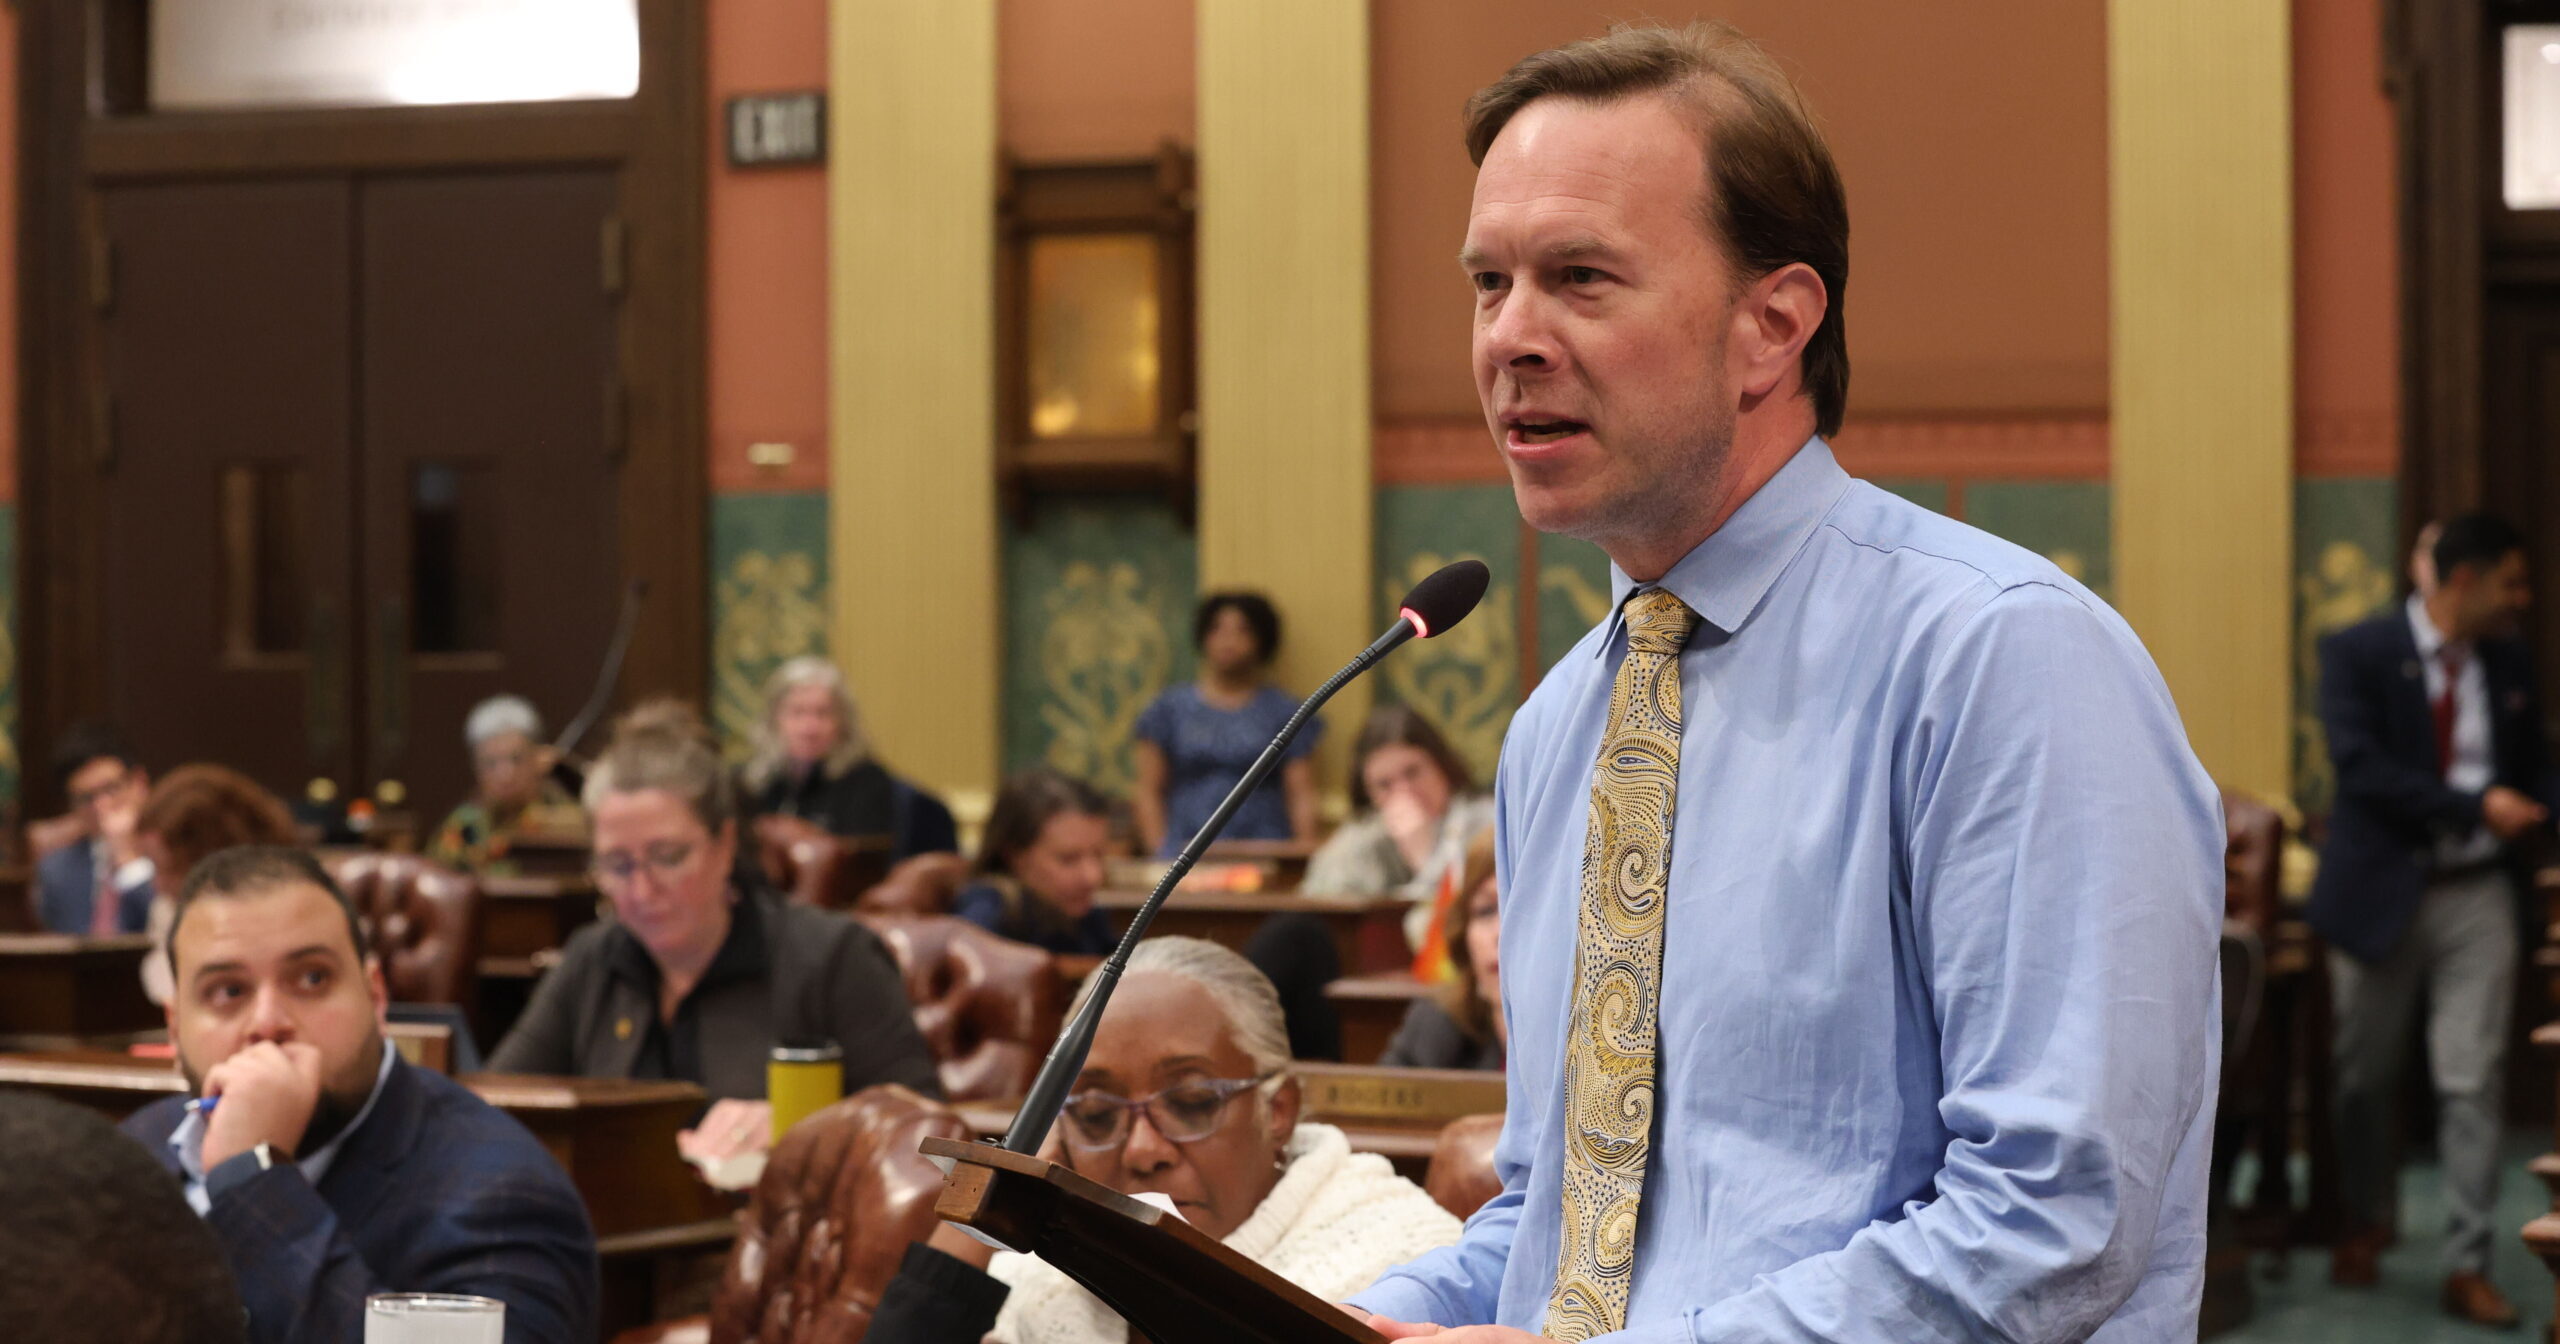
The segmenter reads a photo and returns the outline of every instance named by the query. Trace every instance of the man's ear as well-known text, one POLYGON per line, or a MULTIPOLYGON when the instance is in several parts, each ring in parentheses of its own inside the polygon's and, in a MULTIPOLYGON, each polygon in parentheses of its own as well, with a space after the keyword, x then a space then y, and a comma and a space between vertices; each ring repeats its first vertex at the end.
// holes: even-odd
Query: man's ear
POLYGON ((1735 310, 1735 391, 1744 398, 1762 398, 1778 388, 1788 376, 1800 373, 1802 351, 1820 326, 1830 305, 1826 287, 1811 267, 1801 262, 1788 264, 1754 281, 1735 310))
POLYGON ((387 983, 378 957, 368 954, 364 959, 365 976, 378 1024, 387 1025, 387 1009, 390 1002, 387 991, 387 983))

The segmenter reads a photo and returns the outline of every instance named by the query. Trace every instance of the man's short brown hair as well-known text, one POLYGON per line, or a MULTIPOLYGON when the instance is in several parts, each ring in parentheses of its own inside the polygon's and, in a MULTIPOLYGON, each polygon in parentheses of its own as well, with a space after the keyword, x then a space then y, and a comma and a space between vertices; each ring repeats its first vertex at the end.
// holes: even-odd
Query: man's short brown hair
POLYGON ((1844 331, 1848 228, 1844 188, 1831 154, 1793 82, 1762 48, 1727 24, 1703 20, 1679 29, 1619 24, 1605 35, 1532 54, 1471 98, 1466 108, 1466 140, 1471 159, 1480 166, 1499 132, 1519 110, 1541 97, 1557 96, 1604 104, 1649 91, 1668 95, 1698 118, 1710 178, 1702 200, 1702 215, 1744 276, 1755 279, 1797 261, 1812 268, 1828 292, 1827 311, 1801 354, 1803 384, 1815 407, 1817 434, 1835 435, 1844 415, 1849 371, 1844 331))

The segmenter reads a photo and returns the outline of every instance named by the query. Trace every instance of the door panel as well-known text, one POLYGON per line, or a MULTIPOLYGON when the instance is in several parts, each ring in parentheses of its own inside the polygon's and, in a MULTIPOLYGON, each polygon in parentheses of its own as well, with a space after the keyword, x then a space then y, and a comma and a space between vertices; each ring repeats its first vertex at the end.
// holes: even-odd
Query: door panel
POLYGON ((607 283, 603 236, 616 207, 616 179, 610 171, 371 177, 358 186, 362 476, 361 541, 369 711, 364 722, 366 787, 394 780, 429 822, 471 788, 461 728, 472 703, 502 691, 528 696, 555 729, 583 700, 616 615, 619 566, 615 476, 619 413, 618 304, 607 283))
POLYGON ((2483 451, 2484 498, 2488 508, 2521 527, 2527 539, 2532 578, 2540 596, 2537 617, 2526 622, 2527 637, 2532 641, 2545 715, 2560 713, 2560 620, 2552 620, 2550 594, 2560 593, 2560 498, 2553 464, 2560 463, 2560 286, 2509 286, 2491 290, 2486 304, 2483 451))
POLYGON ((341 180, 125 186, 101 194, 112 284, 101 325, 108 480, 101 559, 106 709, 155 765, 215 759, 294 799, 313 778, 352 783, 355 676, 346 521, 350 504, 350 194, 341 180))

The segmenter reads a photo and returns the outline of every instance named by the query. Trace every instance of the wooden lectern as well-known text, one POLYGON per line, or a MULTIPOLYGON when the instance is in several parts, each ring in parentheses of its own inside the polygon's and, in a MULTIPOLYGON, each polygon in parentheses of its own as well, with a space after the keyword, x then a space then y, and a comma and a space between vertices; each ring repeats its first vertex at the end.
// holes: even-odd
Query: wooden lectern
POLYGON ((1134 1333, 1162 1344, 1241 1341, 1251 1344, 1384 1344, 1384 1338, 1337 1307, 1238 1254, 1170 1212, 1125 1196, 1055 1163, 1015 1153, 994 1144, 928 1137, 920 1150, 945 1169, 945 1187, 935 1213, 1040 1258, 1083 1285, 1125 1319, 1134 1333))

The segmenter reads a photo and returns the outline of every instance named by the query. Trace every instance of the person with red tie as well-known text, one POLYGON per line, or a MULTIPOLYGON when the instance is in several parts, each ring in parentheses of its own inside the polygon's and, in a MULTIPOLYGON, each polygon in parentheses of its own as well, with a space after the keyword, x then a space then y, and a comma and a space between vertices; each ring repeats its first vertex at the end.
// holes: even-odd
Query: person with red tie
POLYGON ((2356 1288, 2377 1283, 2379 1253, 2391 1241, 2397 1167, 2392 1119, 2413 1022, 2424 1004, 2448 1217, 2442 1306, 2455 1316, 2483 1324, 2513 1324, 2518 1314, 2490 1281, 2506 1037, 2520 951, 2512 844, 2544 827, 2542 728, 2527 651, 2517 633, 2530 599, 2524 539, 2511 524, 2479 513, 2445 522, 2431 553, 2436 583, 2404 604, 2321 640, 2319 710, 2338 786, 2307 917, 2329 945, 2335 1013, 2336 1113, 2346 1228, 2333 1252, 2332 1282, 2356 1288))

